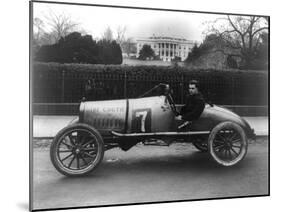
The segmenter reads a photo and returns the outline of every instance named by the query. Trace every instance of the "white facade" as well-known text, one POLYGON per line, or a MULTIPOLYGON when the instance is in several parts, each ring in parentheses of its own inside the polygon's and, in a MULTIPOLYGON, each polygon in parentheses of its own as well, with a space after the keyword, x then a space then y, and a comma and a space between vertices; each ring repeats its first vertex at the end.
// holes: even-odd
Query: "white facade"
POLYGON ((139 53, 143 46, 144 45, 150 45, 151 47, 154 51, 155 55, 159 56, 161 60, 166 61, 170 61, 176 57, 176 56, 180 58, 181 61, 184 61, 188 56, 188 54, 191 50, 195 43, 191 41, 184 39, 171 37, 157 36, 152 36, 154 37, 144 38, 140 38, 136 40, 137 42, 137 58, 139 55, 139 53))

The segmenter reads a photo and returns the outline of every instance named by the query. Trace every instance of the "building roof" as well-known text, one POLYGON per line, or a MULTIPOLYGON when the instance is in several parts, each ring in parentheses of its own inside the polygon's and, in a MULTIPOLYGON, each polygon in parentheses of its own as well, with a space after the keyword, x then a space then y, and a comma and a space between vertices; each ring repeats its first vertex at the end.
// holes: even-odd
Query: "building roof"
POLYGON ((152 37, 142 38, 137 38, 136 41, 152 41, 150 42, 158 41, 165 41, 172 42, 185 43, 189 43, 191 44, 196 43, 194 41, 185 39, 185 38, 172 37, 168 36, 150 36, 152 37))

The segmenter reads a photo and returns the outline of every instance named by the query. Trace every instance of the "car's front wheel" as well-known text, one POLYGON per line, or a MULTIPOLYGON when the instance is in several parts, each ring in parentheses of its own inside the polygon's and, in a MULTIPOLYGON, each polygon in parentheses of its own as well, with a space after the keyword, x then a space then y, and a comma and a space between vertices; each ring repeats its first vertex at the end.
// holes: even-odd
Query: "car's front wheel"
POLYGON ((209 136, 208 143, 208 148, 211 155, 214 160, 219 164, 225 166, 232 166, 240 162, 245 156, 247 152, 248 143, 246 134, 243 128, 237 124, 232 122, 223 122, 214 127, 209 136))
POLYGON ((50 152, 51 161, 56 169, 61 173, 67 176, 79 176, 87 174, 94 170, 98 166, 102 160, 104 155, 104 147, 103 140, 100 134, 97 130, 86 124, 76 123, 77 124, 70 125, 61 130, 55 137, 51 145, 50 152))

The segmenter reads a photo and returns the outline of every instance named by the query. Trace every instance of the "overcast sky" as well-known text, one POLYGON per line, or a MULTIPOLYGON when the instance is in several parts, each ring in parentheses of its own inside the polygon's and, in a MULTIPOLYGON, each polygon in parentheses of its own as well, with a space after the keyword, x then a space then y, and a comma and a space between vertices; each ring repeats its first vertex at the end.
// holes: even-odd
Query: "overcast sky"
POLYGON ((39 18, 45 22, 46 22, 45 17, 49 16, 50 12, 54 13, 58 15, 63 13, 70 16, 74 21, 80 23, 81 28, 83 29, 94 38, 100 38, 107 27, 110 27, 115 33, 118 26, 126 26, 126 37, 146 37, 154 35, 152 34, 159 35, 172 36, 200 42, 204 37, 202 33, 206 28, 206 22, 213 20, 223 15, 203 14, 198 13, 176 12, 166 11, 146 10, 136 9, 114 8, 90 6, 64 5, 56 4, 38 3, 34 2, 34 18, 39 18))

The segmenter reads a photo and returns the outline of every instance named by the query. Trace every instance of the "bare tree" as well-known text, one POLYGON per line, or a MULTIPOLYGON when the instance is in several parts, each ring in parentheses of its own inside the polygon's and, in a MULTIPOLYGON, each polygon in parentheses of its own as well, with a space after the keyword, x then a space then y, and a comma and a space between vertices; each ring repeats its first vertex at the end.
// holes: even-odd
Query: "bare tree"
POLYGON ((37 42, 38 42, 44 33, 44 25, 43 21, 39 18, 34 18, 33 25, 33 39, 37 42))
POLYGON ((137 51, 135 43, 134 43, 132 38, 129 38, 125 39, 122 43, 121 47, 123 52, 127 54, 128 58, 130 55, 130 53, 136 53, 137 51))
POLYGON ((125 40, 125 35, 127 28, 126 30, 126 26, 118 26, 116 31, 117 33, 116 42, 122 46, 122 45, 125 40))
POLYGON ((249 16, 232 16, 228 15, 227 17, 217 19, 212 23, 211 28, 208 32, 211 33, 216 33, 217 37, 223 40, 225 44, 224 48, 219 48, 216 50, 221 52, 230 56, 239 57, 244 67, 246 68, 250 67, 254 56, 261 42, 262 33, 268 32, 268 21, 267 17, 249 16))
POLYGON ((109 41, 112 41, 113 39, 113 33, 110 27, 108 26, 104 32, 102 36, 102 39, 109 41))
POLYGON ((58 42, 58 40, 62 37, 64 37, 72 32, 76 31, 80 31, 78 29, 79 23, 76 22, 72 20, 70 16, 63 13, 64 14, 55 14, 54 12, 50 11, 48 16, 45 16, 47 27, 48 25, 49 31, 48 36, 46 37, 50 37, 52 43, 53 42, 58 42))

